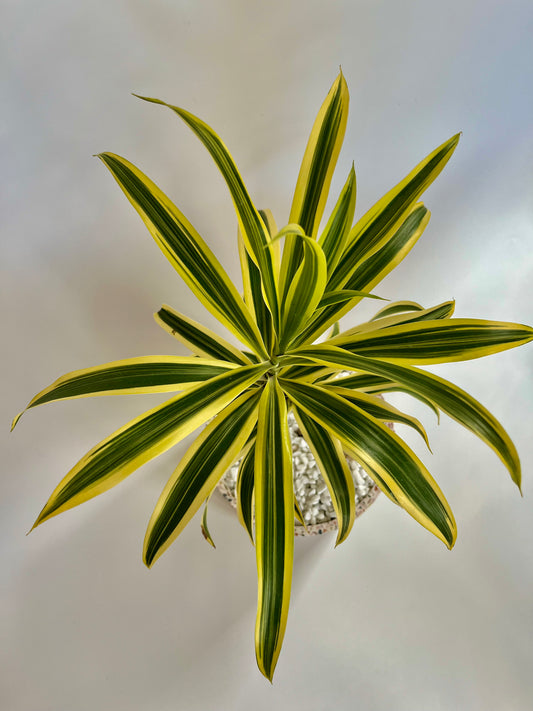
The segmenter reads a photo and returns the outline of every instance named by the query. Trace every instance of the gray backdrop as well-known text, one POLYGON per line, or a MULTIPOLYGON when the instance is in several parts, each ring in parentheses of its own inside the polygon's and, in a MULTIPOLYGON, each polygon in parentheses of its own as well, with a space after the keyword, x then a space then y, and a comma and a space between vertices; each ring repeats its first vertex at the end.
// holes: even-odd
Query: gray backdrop
MULTIPOLYGON (((333 536, 297 541, 294 591, 284 646, 272 687, 256 670, 253 643, 256 592, 254 552, 234 515, 221 500, 212 501, 210 525, 218 550, 205 545, 197 518, 150 573, 141 562, 142 541, 149 515, 185 444, 139 470, 116 489, 25 534, 57 482, 89 447, 162 398, 143 396, 62 402, 29 413, 10 437, 7 433, 12 416, 38 391, 64 372, 132 355, 186 353, 153 322, 152 314, 164 301, 217 329, 214 319, 190 296, 94 153, 107 150, 126 156, 153 177, 176 201, 237 280, 236 223, 224 183, 199 141, 169 112, 131 97, 131 91, 159 97, 193 110, 215 127, 230 147, 258 206, 272 208, 280 226, 286 222, 299 164, 314 117, 341 64, 351 92, 351 113, 331 196, 337 195, 354 159, 357 171, 359 215, 431 150, 458 130, 464 133, 454 157, 424 198, 434 218, 408 260, 378 288, 381 295, 430 305, 456 297, 456 315, 532 323, 532 4, 527 0, 411 0, 279 1, 93 0, 89 2, 4 0, 2 29, 2 165, 4 172, 2 250, 2 427, 0 620, 2 645, 0 707, 8 711, 112 711, 343 709, 418 711, 451 709, 521 711, 531 708, 533 539, 532 346, 474 361, 431 368, 473 393, 500 419, 516 443, 525 467, 523 501, 495 453, 445 416, 440 426, 422 405, 409 409, 426 423, 434 456, 408 431, 405 436, 434 473, 455 511, 460 535, 452 553, 383 496, 355 526, 349 541, 333 551, 333 536)), ((356 324, 355 312, 343 323, 356 324)))

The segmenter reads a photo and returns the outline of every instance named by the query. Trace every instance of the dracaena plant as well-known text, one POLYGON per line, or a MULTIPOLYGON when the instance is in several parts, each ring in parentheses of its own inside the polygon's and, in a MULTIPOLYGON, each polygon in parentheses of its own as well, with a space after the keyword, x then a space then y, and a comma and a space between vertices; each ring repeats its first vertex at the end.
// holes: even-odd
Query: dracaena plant
POLYGON ((356 184, 353 166, 326 225, 320 230, 326 199, 345 130, 349 96, 343 74, 338 75, 316 118, 303 158, 287 226, 279 231, 270 212, 257 209, 225 144, 206 123, 185 110, 154 99, 144 99, 167 107, 183 120, 206 147, 226 181, 237 213, 243 292, 231 282, 215 255, 185 216, 151 180, 128 160, 109 152, 98 155, 149 229, 158 246, 198 299, 243 345, 242 349, 170 307, 164 305, 155 316, 157 323, 193 352, 191 356, 140 356, 68 373, 37 395, 28 406, 93 395, 133 393, 176 393, 170 399, 124 425, 88 452, 57 485, 33 527, 115 486, 144 463, 163 452, 206 423, 165 486, 148 525, 142 557, 151 567, 205 502, 203 528, 209 541, 206 517, 207 502, 216 485, 231 464, 240 459, 237 486, 238 516, 255 544, 258 570, 258 601, 255 638, 257 663, 262 673, 271 680, 286 628, 292 576, 295 517, 302 518, 295 501, 287 413, 291 409, 320 467, 332 499, 338 521, 337 544, 347 539, 355 518, 354 485, 345 458, 346 453, 362 465, 386 495, 451 549, 456 537, 456 523, 444 495, 420 459, 385 423, 398 422, 411 426, 427 440, 422 424, 377 396, 392 391, 405 392, 458 421, 492 447, 520 488, 520 464, 516 449, 500 423, 478 401, 452 383, 419 367, 481 357, 526 343, 533 339, 533 329, 520 324, 453 317, 453 300, 427 308, 408 300, 387 304, 371 320, 339 333, 338 320, 370 292, 410 251, 428 224, 429 212, 418 199, 447 163, 459 140, 459 134, 450 138, 419 163, 407 176, 354 223, 356 184))

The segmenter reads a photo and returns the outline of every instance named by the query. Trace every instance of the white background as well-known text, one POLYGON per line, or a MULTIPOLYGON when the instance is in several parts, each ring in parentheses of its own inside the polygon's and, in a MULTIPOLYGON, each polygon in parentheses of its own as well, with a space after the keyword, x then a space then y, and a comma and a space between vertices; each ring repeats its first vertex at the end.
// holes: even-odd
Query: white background
MULTIPOLYGON (((149 573, 140 556, 145 527, 158 496, 185 444, 144 467, 112 491, 25 534, 56 483, 88 448, 160 399, 146 396, 89 399, 51 405, 28 413, 10 437, 9 420, 37 392, 65 371, 141 354, 184 353, 154 322, 151 315, 164 301, 215 328, 215 321, 187 292, 94 152, 109 150, 130 158, 166 190, 208 241, 234 279, 239 279, 235 240, 236 222, 224 183, 199 141, 169 112, 131 97, 132 90, 182 105, 210 122, 229 145, 258 206, 272 208, 280 227, 286 222, 300 161, 314 117, 341 64, 351 92, 351 108, 343 153, 334 179, 330 209, 354 159, 358 178, 358 216, 429 152, 457 131, 464 131, 456 154, 424 198, 433 215, 429 228, 408 259, 375 291, 387 298, 416 300, 428 306, 456 297, 456 315, 532 323, 533 8, 529 0, 414 0, 276 1, 93 0, 89 2, 4 0, 2 28, 2 372, 2 424, 0 616, 0 707, 6 711, 219 711, 307 709, 527 711, 533 697, 533 543, 532 346, 474 361, 431 368, 476 395, 502 422, 517 445, 525 469, 523 501, 494 452, 446 417, 438 428, 434 416, 418 403, 409 409, 426 423, 434 453, 432 457, 410 433, 404 433, 440 483, 455 512, 460 536, 452 553, 383 496, 355 526, 350 540, 334 551, 332 536, 297 541, 294 588, 288 629, 272 687, 258 672, 254 660, 255 559, 246 535, 222 500, 213 500, 210 521, 216 552, 201 539, 198 518, 149 573)), ((357 312, 344 319, 354 325, 357 312)))

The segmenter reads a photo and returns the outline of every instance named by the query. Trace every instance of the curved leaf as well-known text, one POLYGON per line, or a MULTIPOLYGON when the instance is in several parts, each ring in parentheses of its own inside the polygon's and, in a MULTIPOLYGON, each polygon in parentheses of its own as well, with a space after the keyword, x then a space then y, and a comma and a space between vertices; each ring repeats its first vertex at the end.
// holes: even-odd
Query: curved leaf
POLYGON ((298 333, 300 326, 307 321, 314 312, 323 294, 327 278, 327 268, 325 256, 320 246, 313 240, 305 236, 296 235, 291 237, 292 240, 302 241, 304 248, 302 261, 287 292, 287 294, 282 306, 282 317, 279 348, 283 351, 294 335, 298 333))
MULTIPOLYGON (((298 350, 299 356, 328 367, 336 367, 340 369, 352 369, 386 377, 429 400, 452 418, 474 433, 494 450, 508 469, 513 480, 520 489, 521 483, 521 472, 520 461, 515 446, 502 426, 490 412, 470 395, 449 381, 414 367, 396 364, 351 354, 339 347, 318 345, 309 348, 298 350)), ((300 362, 297 358, 290 356, 290 362, 300 362)))
POLYGON ((163 404, 152 409, 128 423, 90 450, 63 479, 56 488, 35 522, 34 528, 42 522, 95 496, 113 487, 146 462, 170 448, 216 414, 242 392, 256 381, 268 368, 269 364, 260 364, 231 370, 190 389, 163 404))
POLYGON ((363 410, 373 417, 382 421, 389 422, 395 422, 406 425, 411 427, 420 434, 429 450, 431 451, 427 434, 425 429, 418 419, 402 412, 382 399, 369 394, 334 385, 330 383, 322 383, 321 387, 342 397, 363 410))
POLYGON ((254 205, 248 193, 241 176, 227 148, 220 138, 207 124, 197 117, 181 108, 159 100, 134 94, 140 99, 167 107, 179 116, 191 129, 207 149, 222 174, 232 197, 239 223, 247 249, 260 271, 267 303, 274 319, 274 324, 276 331, 278 326, 279 307, 272 253, 264 248, 269 242, 268 230, 258 211, 254 205))
POLYGON ((455 300, 450 300, 432 307, 418 311, 381 317, 379 319, 367 321, 338 334, 339 338, 335 337, 328 340, 330 344, 335 345, 337 341, 347 336, 379 330, 395 325, 411 323, 422 321, 451 318, 455 309, 455 300))
POLYGON ((370 320, 371 321, 398 314, 415 311, 416 312, 423 311, 425 308, 418 303, 410 301, 398 301, 384 307, 375 314, 370 320))
POLYGON ((260 391, 251 390, 242 394, 222 410, 206 427, 189 448, 166 485, 157 503, 149 522, 145 537, 143 552, 143 560, 149 568, 167 550, 201 506, 203 501, 210 495, 219 480, 237 457, 252 431, 257 419, 257 409, 260 391))
POLYGON ((126 159, 112 153, 103 153, 98 156, 110 171, 130 202, 136 210, 165 256, 205 307, 238 338, 263 357, 267 355, 256 325, 235 287, 210 249, 191 224, 162 191, 144 174, 126 159))
POLYGON ((318 386, 284 380, 280 383, 284 391, 294 403, 341 441, 355 459, 364 467, 375 472, 391 491, 395 499, 416 520, 451 548, 456 539, 456 527, 453 515, 440 489, 423 464, 403 441, 389 428, 360 408, 338 395, 318 386))
POLYGON ((270 378, 260 400, 255 455, 255 532, 258 579, 258 600, 255 637, 257 663, 261 672, 271 681, 283 640, 287 619, 291 587, 294 541, 294 496, 292 472, 292 455, 285 398, 275 378, 270 378))

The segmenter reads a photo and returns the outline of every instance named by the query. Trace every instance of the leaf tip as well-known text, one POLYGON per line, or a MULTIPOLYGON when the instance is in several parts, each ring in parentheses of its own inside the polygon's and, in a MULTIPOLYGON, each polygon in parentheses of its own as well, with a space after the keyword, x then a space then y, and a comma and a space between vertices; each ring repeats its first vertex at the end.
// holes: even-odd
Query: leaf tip
POLYGON ((26 410, 23 410, 15 416, 11 423, 10 432, 14 432, 13 431, 17 424, 20 419, 25 411, 26 410))

